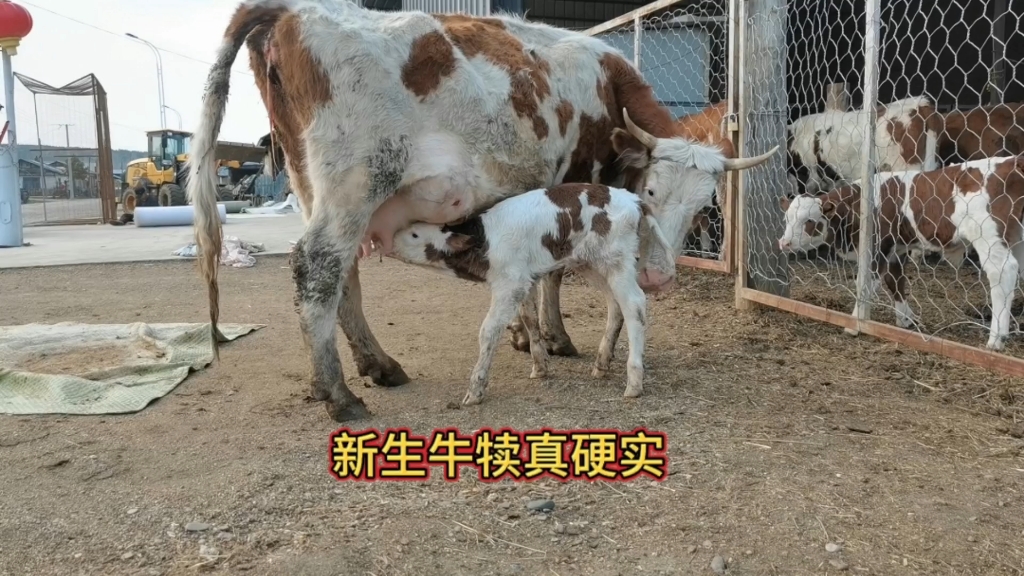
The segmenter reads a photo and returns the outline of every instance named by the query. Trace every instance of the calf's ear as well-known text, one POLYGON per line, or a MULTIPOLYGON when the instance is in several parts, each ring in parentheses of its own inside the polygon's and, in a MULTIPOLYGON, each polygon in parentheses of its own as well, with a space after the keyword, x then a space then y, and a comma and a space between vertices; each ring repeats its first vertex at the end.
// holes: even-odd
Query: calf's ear
POLYGON ((626 167, 642 169, 646 168, 650 163, 650 150, 634 136, 628 132, 619 128, 614 128, 611 138, 613 148, 618 155, 620 164, 626 167))
POLYGON ((791 203, 791 198, 788 196, 782 196, 779 200, 779 205, 783 212, 787 211, 791 203))
POLYGON ((829 199, 821 199, 821 211, 823 216, 829 217, 836 213, 837 208, 837 204, 835 200, 829 199))
POLYGON ((450 253, 458 253, 470 249, 473 245, 473 241, 472 237, 464 234, 454 233, 448 237, 446 242, 449 249, 450 253))

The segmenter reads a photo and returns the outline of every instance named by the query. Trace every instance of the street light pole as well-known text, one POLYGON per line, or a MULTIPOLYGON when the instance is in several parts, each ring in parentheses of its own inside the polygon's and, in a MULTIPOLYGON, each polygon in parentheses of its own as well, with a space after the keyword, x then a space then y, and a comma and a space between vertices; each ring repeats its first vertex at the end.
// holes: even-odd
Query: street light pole
POLYGON ((126 33, 126 36, 145 44, 152 50, 156 58, 157 64, 158 93, 160 112, 160 126, 161 130, 166 129, 166 122, 164 89, 164 85, 162 67, 162 59, 158 48, 151 43, 131 33, 126 33))
POLYGON ((165 105, 164 108, 168 110, 170 110, 175 113, 178 119, 179 130, 182 130, 182 118, 179 112, 173 108, 165 105))

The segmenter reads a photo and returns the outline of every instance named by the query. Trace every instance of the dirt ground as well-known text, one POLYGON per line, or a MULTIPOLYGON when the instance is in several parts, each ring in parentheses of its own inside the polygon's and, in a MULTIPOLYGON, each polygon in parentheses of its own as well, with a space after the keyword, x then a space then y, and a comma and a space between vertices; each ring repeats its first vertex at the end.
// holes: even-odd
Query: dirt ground
MULTIPOLYGON (((266 323, 268 327, 223 347, 220 363, 191 376, 174 391, 138 414, 100 417, 0 417, 0 574, 224 574, 423 575, 713 574, 712 559, 721 555, 729 574, 1024 574, 1024 383, 873 339, 844 337, 841 330, 779 312, 734 310, 730 280, 716 274, 681 270, 677 291, 651 302, 645 396, 623 401, 625 342, 621 339, 608 380, 589 377, 606 312, 599 293, 571 279, 562 294, 567 327, 581 353, 579 358, 553 358, 547 381, 529 380, 529 357, 502 345, 484 404, 470 408, 449 408, 463 396, 476 353, 476 334, 488 302, 486 288, 394 262, 371 262, 362 269, 366 315, 384 347, 402 364, 414 382, 396 389, 377 388, 357 376, 346 345, 340 344, 348 382, 375 415, 350 425, 353 429, 407 427, 419 435, 452 425, 467 433, 483 428, 646 428, 667 433, 670 475, 664 482, 480 482, 470 475, 459 481, 340 483, 328 474, 328 435, 337 428, 320 404, 306 402, 308 365, 301 343, 286 258, 267 256, 254 269, 222 269, 222 321, 266 323), (556 505, 550 515, 527 511, 526 500, 549 497, 556 505)), ((204 322, 206 295, 190 262, 11 270, 0 272, 1 322, 204 322)))

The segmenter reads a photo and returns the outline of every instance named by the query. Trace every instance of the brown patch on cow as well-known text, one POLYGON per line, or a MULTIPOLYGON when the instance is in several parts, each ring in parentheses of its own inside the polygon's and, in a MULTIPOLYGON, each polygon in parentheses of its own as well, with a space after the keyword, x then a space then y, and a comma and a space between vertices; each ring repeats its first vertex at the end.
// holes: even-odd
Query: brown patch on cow
POLYGON ((992 174, 986 183, 986 190, 990 197, 990 209, 993 217, 1002 227, 1002 238, 1011 246, 1021 240, 1021 221, 1024 217, 1024 156, 1019 155, 994 165, 992 174))
POLYGON ((262 98, 271 118, 275 140, 284 152, 290 177, 290 184, 303 206, 313 206, 313 190, 308 171, 305 144, 302 135, 311 123, 316 112, 332 100, 330 80, 326 72, 301 41, 301 26, 297 14, 286 14, 273 24, 259 26, 250 33, 247 39, 251 69, 262 98), (267 54, 272 51, 274 60, 267 62, 267 54))
POLYGON ((224 33, 225 39, 240 46, 246 36, 245 31, 254 29, 254 22, 258 25, 271 24, 288 11, 287 8, 279 5, 275 6, 258 5, 252 6, 241 4, 234 13, 224 33))
POLYGON ((1024 154, 1024 104, 999 104, 975 108, 967 112, 955 111, 948 113, 942 117, 942 130, 940 131, 939 148, 942 161, 956 163, 993 157, 1010 156, 1024 154))
POLYGON ((596 185, 591 185, 586 188, 586 193, 588 205, 597 208, 604 208, 611 200, 610 190, 606 185, 594 184, 596 185))
POLYGON ((403 85, 422 100, 437 90, 443 80, 454 72, 456 68, 456 61, 453 47, 446 37, 438 31, 432 31, 416 39, 411 46, 409 58, 403 67, 401 73, 403 85))
POLYGON ((569 235, 566 231, 571 225, 569 224, 570 218, 566 212, 560 212, 557 217, 558 232, 556 236, 546 232, 542 237, 541 242, 543 247, 548 250, 554 260, 561 260, 566 258, 571 255, 573 248, 569 235))
POLYGON ((531 121, 538 140, 546 139, 550 128, 540 112, 540 104, 552 93, 548 77, 550 70, 549 64, 536 56, 534 51, 526 51, 521 41, 506 30, 502 23, 493 19, 483 19, 465 16, 447 18, 438 18, 451 42, 462 51, 467 59, 480 55, 509 74, 511 86, 509 96, 514 110, 519 117, 531 121))
MULTIPOLYGON (((953 170, 945 169, 920 173, 911 180, 909 207, 914 217, 918 231, 925 239, 942 246, 950 245, 956 233, 956 229, 951 220, 955 207, 954 201, 955 191, 964 173, 959 167, 953 170)), ((891 178, 883 184, 881 192, 882 200, 879 217, 884 226, 887 222, 901 223, 904 218, 902 210, 903 200, 908 193, 906 186, 901 178, 891 178)), ((899 225, 889 234, 905 243, 914 242, 916 234, 907 226, 899 225)))
POLYGON ((621 56, 611 53, 606 53, 601 57, 600 64, 605 73, 604 101, 615 126, 624 127, 621 110, 624 107, 629 113, 631 120, 640 128, 659 138, 668 138, 676 135, 673 118, 667 109, 663 108, 655 97, 651 86, 645 82, 639 72, 621 56))
POLYGON ((591 230, 598 235, 602 237, 607 236, 611 228, 611 222, 606 212, 602 211, 594 215, 591 225, 591 230))
POLYGON ((565 136, 568 126, 573 117, 574 109, 573 105, 567 100, 564 99, 560 101, 555 110, 559 125, 559 131, 561 136, 565 136))
POLYGON ((431 14, 431 16, 437 20, 443 25, 450 23, 467 22, 477 22, 502 30, 506 30, 504 22, 500 19, 488 17, 479 17, 462 14, 431 14))
POLYGON ((586 114, 581 114, 579 120, 579 135, 576 146, 570 158, 570 166, 563 180, 565 182, 578 182, 589 183, 594 181, 594 162, 599 161, 606 165, 612 164, 614 156, 610 138, 614 126, 610 118, 603 116, 599 118, 594 118, 586 114))
POLYGON ((583 230, 584 226, 581 217, 582 208, 581 195, 587 192, 589 184, 562 184, 547 189, 546 194, 551 202, 562 210, 559 215, 560 238, 568 239, 568 230, 579 232, 583 230), (565 224, 566 232, 562 235, 563 222, 562 217, 563 213, 566 217, 565 224))
POLYGON ((809 221, 804 223, 804 235, 810 237, 816 237, 822 235, 825 230, 825 224, 819 220, 809 221))
POLYGON ((431 244, 427 244, 425 251, 425 256, 429 262, 443 262, 445 267, 451 270, 458 278, 474 282, 486 282, 489 265, 488 253, 489 247, 483 225, 480 217, 476 216, 456 225, 447 225, 442 227, 442 231, 451 233, 446 241, 445 251, 440 249, 431 244))
POLYGON ((925 106, 913 109, 908 112, 909 119, 907 124, 900 120, 889 120, 886 124, 886 128, 894 142, 900 147, 900 156, 908 165, 919 164, 925 162, 927 120, 931 119, 935 112, 934 108, 930 106, 925 106))

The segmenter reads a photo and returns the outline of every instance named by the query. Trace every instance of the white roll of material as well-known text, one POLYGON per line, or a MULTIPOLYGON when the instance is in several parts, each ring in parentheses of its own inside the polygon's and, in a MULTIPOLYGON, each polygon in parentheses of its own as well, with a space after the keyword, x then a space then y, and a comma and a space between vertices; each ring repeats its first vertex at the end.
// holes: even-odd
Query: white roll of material
MULTIPOLYGON (((194 220, 194 208, 191 204, 184 206, 162 207, 137 207, 134 212, 134 222, 137 227, 180 226, 192 225, 194 220)), ((217 206, 220 221, 223 225, 226 221, 226 208, 223 203, 217 206)))

